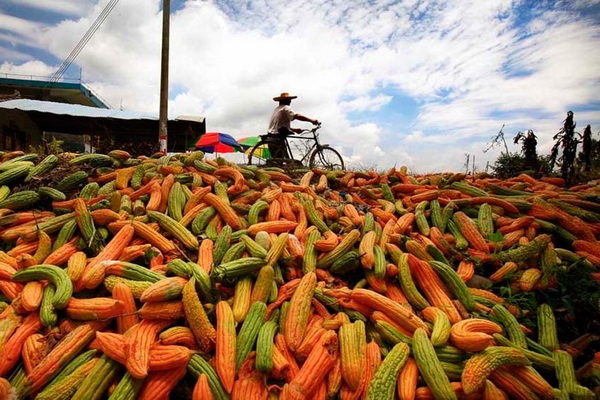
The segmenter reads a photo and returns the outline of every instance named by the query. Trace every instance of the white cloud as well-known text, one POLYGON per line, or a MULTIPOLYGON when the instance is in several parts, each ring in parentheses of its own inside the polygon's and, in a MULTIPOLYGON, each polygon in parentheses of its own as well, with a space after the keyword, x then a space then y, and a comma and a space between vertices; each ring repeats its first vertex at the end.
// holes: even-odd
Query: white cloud
MULTIPOLYGON (((498 152, 481 153, 490 137, 504 124, 508 139, 519 130, 535 129, 541 149, 549 149, 551 137, 558 129, 567 109, 573 108, 581 125, 600 123, 600 113, 592 111, 578 113, 578 107, 596 102, 600 77, 600 52, 596 51, 600 30, 599 23, 581 18, 572 5, 534 10, 534 18, 527 26, 515 27, 517 5, 521 6, 521 0, 443 0, 379 1, 357 0, 350 2, 309 0, 302 2, 249 0, 236 2, 189 0, 171 18, 170 84, 177 90, 170 103, 170 116, 195 114, 206 116, 208 129, 231 133, 239 137, 264 133, 274 103, 270 98, 284 91, 299 95, 292 105, 297 111, 323 121, 322 140, 341 150, 349 162, 386 166, 406 164, 417 171, 461 170, 465 151, 474 153, 483 170, 486 160, 493 160, 498 152), (381 120, 352 122, 348 113, 380 111, 391 103, 393 92, 415 99, 417 116, 410 126, 394 125, 381 120)), ((159 1, 121 1, 76 61, 93 88, 113 105, 140 111, 158 110, 161 14, 159 1)), ((81 13, 50 27, 0 15, 14 35, 26 36, 31 44, 42 47, 61 59, 65 58, 109 0, 101 0, 81 13)), ((29 73, 41 65, 14 61, 0 66, 1 73, 8 69, 29 73)), ((61 0, 56 7, 78 4, 74 1, 61 0)), ((592 5, 593 0, 579 0, 579 7, 592 5)))
MULTIPOLYGON (((15 47, 21 45, 30 46, 31 41, 27 39, 20 35, 13 33, 0 33, 0 42, 4 42, 8 46, 15 47)), ((3 53, 3 55, 7 60, 9 57, 3 53)))
POLYGON ((0 25, 1 29, 25 38, 35 41, 40 31, 44 25, 40 23, 9 15, 0 13, 0 25))
POLYGON ((392 96, 380 94, 376 96, 363 96, 357 97, 351 100, 340 103, 340 105, 344 110, 348 112, 357 111, 376 111, 390 102, 393 98, 392 96))
POLYGON ((31 60, 17 65, 10 62, 5 62, 0 65, 0 69, 1 73, 11 74, 18 75, 24 75, 40 77, 45 77, 50 75, 54 70, 54 68, 49 66, 42 62, 35 60, 31 60))
POLYGON ((414 143, 422 141, 425 137, 422 131, 415 131, 405 136, 403 139, 405 142, 409 143, 413 142, 414 143))
POLYGON ((572 7, 576 9, 584 8, 589 7, 600 4, 600 0, 573 0, 569 2, 571 6, 572 7))
MULTIPOLYGON (((0 53, 8 60, 19 62, 27 61, 32 59, 32 56, 23 52, 18 51, 12 48, 5 47, 1 45, 0 46, 0 53)), ((2 72, 7 72, 2 69, 0 73, 0 76, 2 72)))
POLYGON ((59 14, 65 14, 69 16, 80 16, 88 10, 90 2, 81 0, 5 0, 9 3, 17 4, 20 6, 24 6, 53 12, 59 14))

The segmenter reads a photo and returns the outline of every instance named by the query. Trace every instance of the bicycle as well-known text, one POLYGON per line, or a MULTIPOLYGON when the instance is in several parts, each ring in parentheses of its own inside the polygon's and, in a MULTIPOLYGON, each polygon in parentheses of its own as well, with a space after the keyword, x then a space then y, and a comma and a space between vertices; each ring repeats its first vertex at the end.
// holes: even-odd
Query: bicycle
POLYGON ((300 134, 284 136, 270 134, 264 135, 260 135, 261 139, 251 150, 248 156, 248 165, 274 167, 300 168, 304 167, 315 168, 330 170, 344 170, 344 163, 342 158, 338 151, 334 149, 327 144, 321 144, 319 140, 319 135, 317 131, 321 128, 321 124, 319 124, 311 129, 304 130, 300 134), (287 152, 291 157, 292 153, 288 138, 304 140, 311 140, 314 142, 299 161, 293 158, 271 158, 266 156, 266 151, 272 143, 284 142, 287 152), (313 134, 310 136, 301 136, 307 133, 313 134))

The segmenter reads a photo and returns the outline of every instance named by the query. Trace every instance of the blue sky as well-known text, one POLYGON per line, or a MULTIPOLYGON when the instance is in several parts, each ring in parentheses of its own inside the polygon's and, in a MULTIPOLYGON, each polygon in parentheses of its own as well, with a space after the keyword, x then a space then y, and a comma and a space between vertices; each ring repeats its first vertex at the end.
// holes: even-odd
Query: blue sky
MULTIPOLYGON (((519 131, 533 129, 538 137, 540 154, 550 152, 553 134, 558 131, 567 111, 573 109, 579 128, 591 123, 595 135, 600 129, 600 0, 545 1, 523 0, 372 0, 312 0, 300 1, 278 0, 172 0, 171 34, 170 115, 205 115, 209 131, 219 130, 239 137, 263 133, 274 104, 271 98, 284 91, 300 96, 292 105, 298 111, 322 121, 325 141, 342 150, 350 165, 381 168, 405 164, 417 172, 460 171, 466 152, 475 156, 479 170, 499 155, 499 148, 483 154, 487 141, 503 126, 509 140, 519 131)), ((121 0, 68 71, 68 77, 78 77, 81 67, 83 79, 114 107, 155 113, 158 109, 161 8, 160 0, 121 0)), ((55 71, 110 0, 6 0, 0 3, 0 73, 50 75, 55 71)))

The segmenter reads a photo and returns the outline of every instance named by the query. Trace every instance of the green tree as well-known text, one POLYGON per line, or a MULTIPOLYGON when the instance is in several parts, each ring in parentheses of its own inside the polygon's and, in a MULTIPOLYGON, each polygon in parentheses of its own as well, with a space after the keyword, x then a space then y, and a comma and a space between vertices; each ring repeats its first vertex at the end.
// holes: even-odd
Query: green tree
POLYGON ((525 158, 522 154, 516 153, 506 153, 502 152, 496 160, 494 164, 491 168, 496 176, 501 179, 506 179, 511 177, 516 176, 525 169, 525 158))

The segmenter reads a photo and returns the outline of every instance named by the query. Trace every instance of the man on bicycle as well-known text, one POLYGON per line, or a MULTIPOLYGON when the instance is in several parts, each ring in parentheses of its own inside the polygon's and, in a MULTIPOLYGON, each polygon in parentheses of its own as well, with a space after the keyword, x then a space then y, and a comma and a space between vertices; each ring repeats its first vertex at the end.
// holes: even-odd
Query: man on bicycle
POLYGON ((314 125, 319 125, 318 120, 309 118, 293 111, 290 106, 291 100, 297 98, 297 96, 292 96, 285 92, 272 99, 280 103, 274 110, 269 125, 268 134, 273 135, 280 140, 269 144, 269 149, 272 158, 291 158, 287 151, 285 143, 285 137, 296 133, 300 133, 304 130, 297 128, 291 128, 290 124, 292 120, 296 120, 310 122, 314 125))

